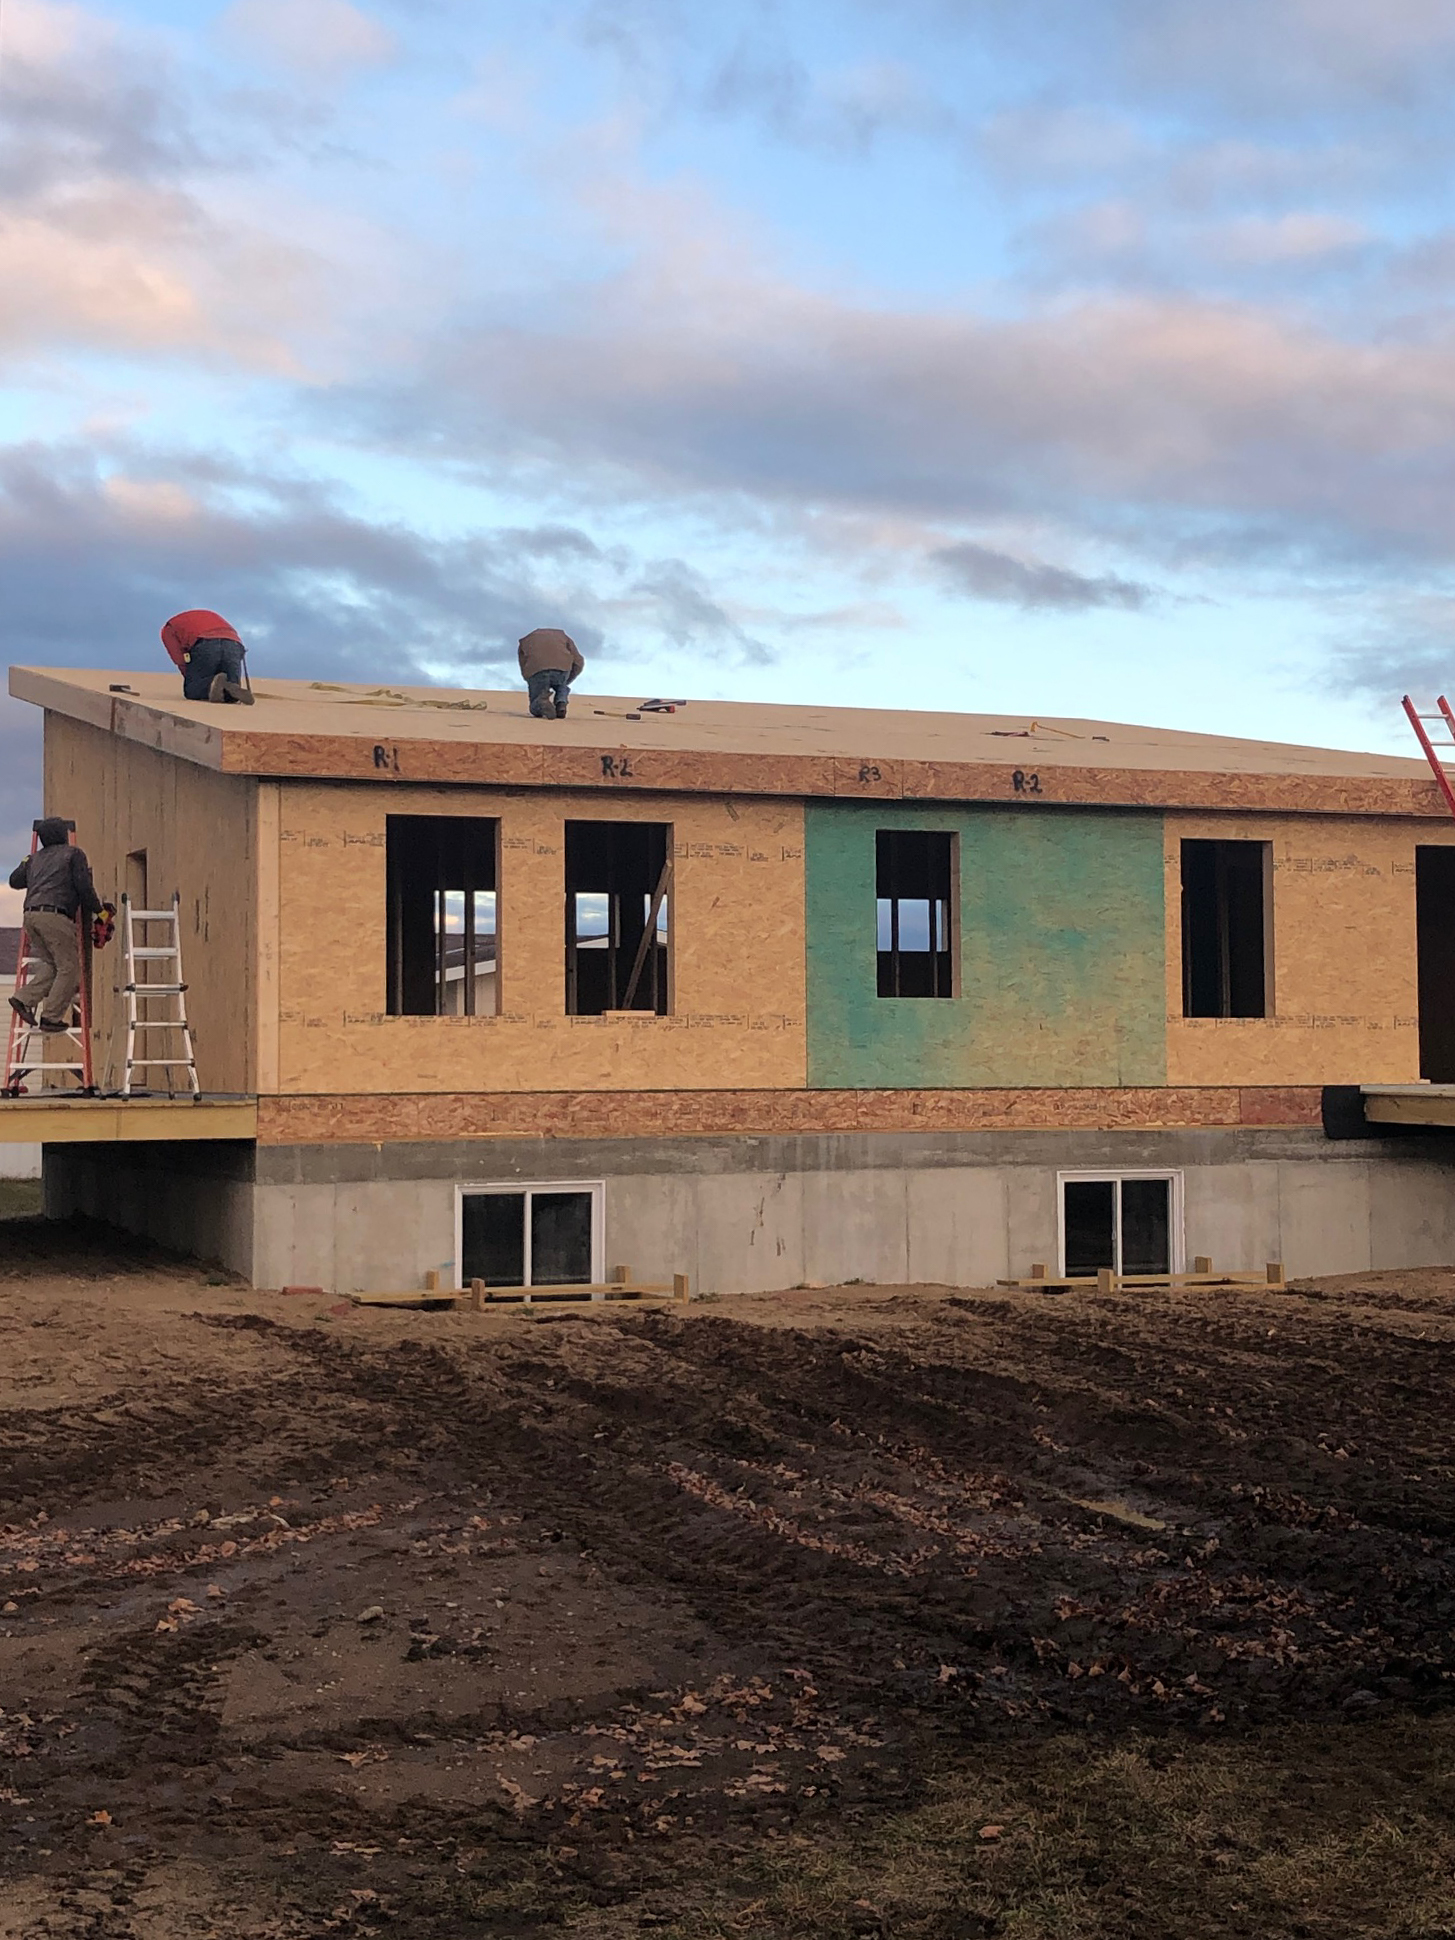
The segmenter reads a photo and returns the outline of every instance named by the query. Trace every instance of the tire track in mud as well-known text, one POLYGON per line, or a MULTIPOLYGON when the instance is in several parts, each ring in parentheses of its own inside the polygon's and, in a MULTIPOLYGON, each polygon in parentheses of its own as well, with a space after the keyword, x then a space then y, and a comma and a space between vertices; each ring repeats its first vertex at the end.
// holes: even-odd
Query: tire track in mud
MULTIPOLYGON (((309 1336, 330 1388, 383 1405, 419 1456, 498 1475, 613 1569, 681 1595, 722 1634, 763 1643, 866 1699, 954 1708, 990 1689, 1012 1720, 1031 1708, 1080 1719, 1144 1706, 1157 1716, 1199 1714, 1212 1698, 1246 1716, 1295 1701, 1338 1701, 1380 1676, 1433 1700, 1445 1695, 1452 1590, 1450 1563, 1428 1536, 1360 1526, 1357 1518, 1285 1491, 1286 1504, 1200 1484, 1202 1530, 1123 1527, 1078 1498, 1091 1463, 1129 1485, 1146 1463, 1146 1413, 1115 1407, 1096 1417, 1095 1446, 1081 1453, 1056 1440, 1068 1411, 1040 1367, 1027 1382, 907 1352, 726 1322, 652 1317, 593 1331, 583 1358, 563 1327, 551 1355, 515 1342, 447 1351, 409 1340, 385 1353, 309 1336), (943 1498, 983 1483, 997 1477, 1006 1499, 960 1518, 961 1545, 944 1542, 943 1498), (912 1543, 896 1501, 919 1515, 920 1543, 912 1543), (967 1478, 965 1464, 994 1459, 998 1467, 967 1478), (1297 1509, 1326 1522, 1313 1539, 1297 1509), (1218 1510, 1218 1533, 1208 1536, 1208 1501, 1218 1510)), ((1070 1407, 1080 1433, 1095 1411, 1080 1393, 1070 1407)))

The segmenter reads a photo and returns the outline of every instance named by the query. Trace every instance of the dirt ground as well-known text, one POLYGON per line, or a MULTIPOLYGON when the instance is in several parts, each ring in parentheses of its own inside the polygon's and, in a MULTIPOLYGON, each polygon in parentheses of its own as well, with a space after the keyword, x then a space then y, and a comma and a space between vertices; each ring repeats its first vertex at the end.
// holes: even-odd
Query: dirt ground
POLYGON ((1013 1940, 1116 1936, 1455 1936, 1454 1274, 1384 1274, 1256 1292, 1103 1297, 859 1286, 663 1309, 491 1314, 394 1313, 258 1292, 92 1231, 0 1223, 0 1935, 5 1940, 357 1935, 1008 1936, 1013 1940))

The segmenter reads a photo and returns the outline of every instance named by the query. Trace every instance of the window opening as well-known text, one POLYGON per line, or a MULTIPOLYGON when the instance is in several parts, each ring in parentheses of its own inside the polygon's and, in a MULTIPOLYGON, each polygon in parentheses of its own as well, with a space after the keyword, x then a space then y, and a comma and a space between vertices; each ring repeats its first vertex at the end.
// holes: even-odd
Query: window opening
POLYGON ((601 1188, 552 1185, 500 1191, 463 1191, 460 1200, 460 1262, 462 1286, 477 1278, 494 1287, 570 1285, 590 1284, 597 1278, 596 1261, 599 1253, 601 1188))
POLYGON ((1090 1275, 1107 1268, 1125 1274, 1167 1273, 1176 1269, 1180 1243, 1176 1214, 1177 1182, 1173 1175, 1110 1176, 1091 1178, 1062 1178, 1062 1272, 1067 1276, 1090 1275))
POLYGON ((1418 845, 1415 852, 1416 874, 1417 992, 1420 1077, 1435 1083, 1455 1083, 1455 847, 1418 845))
POLYGON ((670 824, 579 820, 565 824, 566 945, 566 1010, 571 1015, 598 1015, 615 1010, 637 1010, 665 1016, 670 1006, 670 908, 673 868, 670 824))
POLYGON ((877 957, 879 997, 950 997, 954 994, 953 909, 954 836, 950 833, 907 830, 879 830, 876 835, 877 957))
POLYGON ((498 989, 496 861, 498 822, 478 817, 390 816, 386 818, 388 927, 387 961, 389 1015, 487 1016, 497 1011, 498 989))
POLYGON ((1192 1017, 1262 1017, 1270 1014, 1271 980, 1268 969, 1271 844, 1256 841, 1184 840, 1181 847, 1183 993, 1184 1015, 1192 1017))

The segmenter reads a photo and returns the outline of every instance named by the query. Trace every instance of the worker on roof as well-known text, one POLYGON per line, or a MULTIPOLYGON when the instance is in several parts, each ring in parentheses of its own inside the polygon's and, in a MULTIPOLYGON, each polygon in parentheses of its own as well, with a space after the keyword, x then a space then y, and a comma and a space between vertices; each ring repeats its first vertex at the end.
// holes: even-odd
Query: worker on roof
POLYGON ((250 687, 244 683, 244 646, 234 627, 219 614, 207 609, 192 609, 174 616, 161 628, 161 638, 168 654, 183 676, 185 699, 251 705, 254 698, 250 687))
POLYGON ((69 842, 69 824, 52 816, 34 823, 40 847, 23 859, 9 877, 10 888, 26 890, 23 919, 28 957, 21 994, 11 995, 10 1004, 26 1023, 45 1032, 65 1032, 80 984, 81 966, 76 918, 79 909, 94 918, 102 910, 85 852, 69 842))
POLYGON ((541 627, 520 638, 518 652, 520 670, 527 684, 531 714, 541 719, 566 718, 570 685, 584 669, 584 659, 571 637, 559 628, 541 627))

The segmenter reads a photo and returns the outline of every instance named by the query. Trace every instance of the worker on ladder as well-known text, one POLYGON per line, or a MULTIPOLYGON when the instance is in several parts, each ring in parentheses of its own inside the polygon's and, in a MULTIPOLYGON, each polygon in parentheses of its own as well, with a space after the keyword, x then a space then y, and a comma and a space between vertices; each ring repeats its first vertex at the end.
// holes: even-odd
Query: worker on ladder
POLYGON ((166 651, 183 676, 183 695, 186 700, 253 705, 254 698, 245 670, 245 647, 233 626, 218 613, 205 609, 194 609, 172 616, 161 629, 161 638, 166 651))
POLYGON ((9 876, 10 888, 26 890, 23 919, 30 959, 21 994, 11 996, 10 1005, 28 1026, 49 1033, 67 1032, 82 976, 77 913, 93 918, 103 911, 85 852, 69 841, 70 825, 60 818, 46 817, 34 825, 39 845, 9 876))

